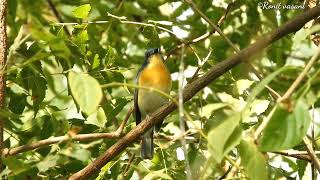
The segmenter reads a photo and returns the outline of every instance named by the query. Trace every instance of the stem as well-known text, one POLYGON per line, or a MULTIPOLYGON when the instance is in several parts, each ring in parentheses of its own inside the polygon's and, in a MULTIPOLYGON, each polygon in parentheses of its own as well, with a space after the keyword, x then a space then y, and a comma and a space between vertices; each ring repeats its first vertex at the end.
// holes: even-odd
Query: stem
POLYGON ((319 160, 315 154, 314 150, 313 150, 312 146, 307 137, 306 136, 303 140, 303 141, 305 145, 310 158, 311 158, 311 159, 313 163, 313 164, 320 174, 320 164, 319 160))
POLYGON ((182 146, 184 154, 185 162, 185 168, 187 176, 187 180, 191 180, 192 178, 188 157, 186 145, 186 141, 183 135, 185 134, 185 124, 184 117, 183 98, 183 92, 184 74, 184 63, 183 59, 184 55, 184 45, 181 50, 181 56, 179 70, 179 84, 178 88, 179 88, 178 94, 179 98, 178 100, 179 106, 178 104, 179 116, 180 125, 181 135, 182 135, 180 139, 182 146))

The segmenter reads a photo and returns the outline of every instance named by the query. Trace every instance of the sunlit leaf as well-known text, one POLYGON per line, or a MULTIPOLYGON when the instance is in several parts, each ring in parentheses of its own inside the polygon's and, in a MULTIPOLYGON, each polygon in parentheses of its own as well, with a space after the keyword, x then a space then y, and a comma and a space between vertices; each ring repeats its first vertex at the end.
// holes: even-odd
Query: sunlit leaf
POLYGON ((86 123, 89 124, 91 124, 95 125, 99 127, 104 127, 105 123, 106 123, 106 119, 107 119, 104 111, 103 108, 99 107, 97 111, 92 114, 88 116, 86 123))
POLYGON ((200 115, 203 117, 209 118, 215 110, 217 110, 227 106, 229 104, 223 103, 216 103, 212 104, 208 104, 204 106, 200 109, 200 115))
POLYGON ((82 5, 73 10, 72 14, 73 12, 73 15, 77 18, 86 19, 88 16, 91 9, 91 8, 90 4, 86 4, 82 5))
POLYGON ((67 156, 70 157, 74 158, 83 162, 87 162, 89 159, 90 155, 90 151, 87 151, 89 150, 83 148, 78 145, 73 145, 71 146, 66 149, 60 151, 59 153, 67 156))
POLYGON ((249 179, 254 180, 267 180, 269 179, 267 175, 266 161, 262 154, 258 151, 257 147, 251 142, 249 142, 242 140, 239 146, 239 151, 241 159, 241 164, 244 168, 246 172, 248 175, 249 179))
POLYGON ((240 95, 243 94, 244 91, 250 87, 253 83, 254 82, 246 79, 240 79, 242 80, 238 80, 236 83, 236 87, 239 95, 240 93, 240 95))
POLYGON ((82 111, 88 115, 89 115, 96 111, 100 102, 102 98, 102 91, 100 85, 97 80, 96 80, 89 75, 84 73, 76 73, 72 71, 70 71, 68 75, 68 80, 70 89, 73 97, 75 101, 80 107, 82 111))
POLYGON ((3 158, 2 161, 14 174, 19 174, 27 170, 31 167, 20 160, 14 157, 5 157, 7 158, 3 158))
POLYGON ((47 156, 47 157, 37 164, 37 169, 38 167, 39 171, 44 172, 53 167, 55 167, 59 158, 59 156, 47 156))

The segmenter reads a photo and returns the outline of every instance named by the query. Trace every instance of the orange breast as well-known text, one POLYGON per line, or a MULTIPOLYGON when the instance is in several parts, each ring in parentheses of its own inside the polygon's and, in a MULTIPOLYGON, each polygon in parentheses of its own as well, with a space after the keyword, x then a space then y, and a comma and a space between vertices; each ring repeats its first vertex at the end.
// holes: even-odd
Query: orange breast
POLYGON ((140 74, 139 81, 139 85, 141 86, 152 87, 166 92, 170 91, 171 87, 171 76, 165 65, 162 60, 157 57, 152 57, 154 58, 150 59, 150 63, 147 66, 140 74))

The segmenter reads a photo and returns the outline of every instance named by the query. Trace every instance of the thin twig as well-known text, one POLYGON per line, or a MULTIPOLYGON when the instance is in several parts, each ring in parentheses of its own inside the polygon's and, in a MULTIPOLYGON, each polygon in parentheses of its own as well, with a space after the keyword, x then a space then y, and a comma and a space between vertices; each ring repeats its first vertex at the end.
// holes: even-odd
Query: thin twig
MULTIPOLYGON (((183 62, 184 54, 184 45, 181 49, 181 56, 179 68, 179 81, 178 79, 179 84, 178 88, 179 88, 178 92, 179 96, 179 102, 178 100, 179 106, 178 104, 179 112, 179 116, 181 135, 183 135, 184 135, 185 131, 184 111, 183 104, 183 93, 184 75, 184 60, 183 62)), ((192 178, 189 162, 189 160, 186 146, 186 142, 184 138, 184 136, 181 136, 180 140, 181 142, 184 154, 185 162, 185 168, 187 176, 187 180, 191 180, 192 178)))
MULTIPOLYGON (((288 151, 284 151, 272 152, 270 153, 291 157, 298 159, 303 160, 310 162, 312 162, 312 160, 309 155, 309 152, 307 151, 300 151, 290 150, 286 150, 288 151)), ((315 151, 314 154, 319 155, 320 155, 320 151, 315 151)))
POLYGON ((306 136, 303 140, 303 141, 305 145, 310 158, 311 158, 312 162, 313 163, 315 167, 318 171, 320 174, 320 162, 316 155, 315 156, 315 152, 313 150, 312 146, 307 137, 306 136))
POLYGON ((126 166, 123 172, 123 176, 126 177, 127 176, 129 171, 128 171, 131 165, 131 164, 133 161, 135 157, 135 154, 133 154, 130 158, 127 165, 126 166))
MULTIPOLYGON (((145 23, 132 21, 126 20, 125 17, 120 17, 113 15, 109 13, 108 12, 108 16, 114 18, 118 19, 120 23, 125 24, 141 25, 142 26, 154 27, 167 32, 174 35, 176 37, 175 33, 172 31, 156 24, 145 23)), ((82 24, 103 24, 110 23, 110 21, 106 21, 102 20, 104 21, 94 21, 82 22, 82 24)), ((73 25, 71 26, 78 25, 82 25, 78 23, 70 22, 72 23, 55 23, 52 25, 61 26, 68 26, 73 25)))
MULTIPOLYGON (((177 45, 175 47, 168 51, 168 52, 165 59, 169 58, 173 53, 182 48, 183 45, 188 46, 205 40, 210 37, 210 36, 216 32, 216 29, 213 28, 211 31, 204 34, 196 38, 189 41, 184 42, 177 45)), ((219 20, 217 24, 219 25, 217 26, 221 26, 222 22, 223 23, 232 7, 234 4, 234 2, 233 2, 229 4, 228 5, 224 14, 219 20)))
POLYGON ((240 50, 231 42, 231 41, 222 31, 222 30, 209 19, 196 5, 192 0, 183 0, 186 2, 191 6, 193 10, 197 12, 208 24, 209 22, 209 25, 213 27, 213 29, 221 35, 219 36, 222 36, 233 49, 237 52, 240 50))
POLYGON ((191 82, 197 77, 200 70, 203 66, 208 60, 212 52, 211 48, 208 54, 204 59, 204 60, 201 61, 202 60, 198 57, 197 53, 196 55, 198 59, 198 61, 200 61, 196 70, 188 82, 189 83, 191 82))
POLYGON ((241 161, 240 157, 239 159, 236 159, 238 160, 234 163, 230 163, 233 161, 230 162, 229 160, 230 164, 232 164, 232 168, 231 169, 227 175, 226 179, 228 179, 233 178, 238 171, 239 170, 241 169, 239 165, 240 165, 241 161))
POLYGON ((293 83, 281 98, 278 99, 278 102, 283 102, 289 99, 299 85, 305 77, 309 71, 312 67, 315 62, 319 59, 320 53, 320 47, 319 47, 316 52, 312 57, 303 70, 296 79, 293 83))
MULTIPOLYGON (((60 15, 55 6, 51 0, 47 0, 48 3, 50 8, 51 8, 52 11, 55 16, 59 22, 59 23, 63 23, 63 21, 60 15)), ((65 32, 69 37, 70 35, 70 33, 66 26, 63 26, 63 28, 65 32)))
POLYGON ((292 157, 297 159, 306 161, 311 162, 311 159, 309 155, 307 154, 293 154, 286 152, 272 152, 273 154, 284 155, 282 156, 292 157))
POLYGON ((2 157, 11 156, 24 152, 32 150, 46 146, 53 144, 64 142, 70 140, 85 141, 97 139, 116 139, 120 137, 125 126, 133 111, 132 107, 127 113, 125 118, 116 131, 109 133, 97 133, 83 134, 73 135, 75 136, 66 135, 57 137, 53 137, 30 144, 20 146, 12 148, 5 148, 2 153, 2 157))
MULTIPOLYGON (((315 126, 314 119, 315 114, 314 103, 312 106, 312 119, 311 130, 311 134, 312 150, 316 149, 315 148, 315 129, 313 128, 315 128, 314 124, 315 126)), ((311 167, 312 175, 312 179, 315 179, 316 175, 316 169, 314 163, 312 163, 311 167)), ((315 152, 314 152, 315 154, 317 153, 315 152)))

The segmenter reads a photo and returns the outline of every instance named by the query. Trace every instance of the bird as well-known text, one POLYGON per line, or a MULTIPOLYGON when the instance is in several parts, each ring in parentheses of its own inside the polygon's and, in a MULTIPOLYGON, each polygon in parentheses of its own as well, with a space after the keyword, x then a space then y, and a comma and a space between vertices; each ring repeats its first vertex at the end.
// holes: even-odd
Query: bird
MULTIPOLYGON (((140 68, 137 74, 136 79, 136 84, 139 86, 153 88, 161 91, 168 94, 170 93, 172 85, 171 75, 165 64, 159 48, 149 48, 145 53, 145 57, 144 62, 140 68)), ((136 124, 137 125, 152 113, 156 111, 160 107, 167 102, 168 102, 168 98, 162 95, 157 92, 147 89, 137 88, 134 93, 134 108, 136 124)), ((141 136, 141 157, 144 159, 152 159, 154 151, 153 139, 154 127, 153 127, 141 136)), ((163 119, 160 123, 156 124, 156 129, 160 130, 163 119)))

